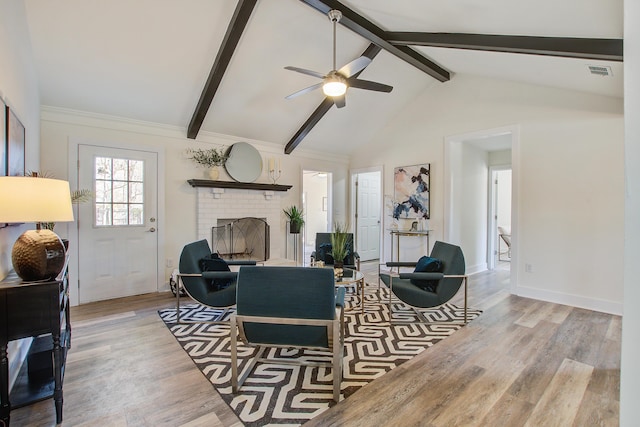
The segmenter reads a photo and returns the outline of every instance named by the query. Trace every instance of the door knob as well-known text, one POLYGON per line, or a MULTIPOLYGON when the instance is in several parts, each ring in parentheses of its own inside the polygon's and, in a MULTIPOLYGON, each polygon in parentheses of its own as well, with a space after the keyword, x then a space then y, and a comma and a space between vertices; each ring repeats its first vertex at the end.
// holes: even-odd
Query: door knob
POLYGON ((153 233, 154 232, 157 230, 153 227, 151 227, 148 231, 153 233))

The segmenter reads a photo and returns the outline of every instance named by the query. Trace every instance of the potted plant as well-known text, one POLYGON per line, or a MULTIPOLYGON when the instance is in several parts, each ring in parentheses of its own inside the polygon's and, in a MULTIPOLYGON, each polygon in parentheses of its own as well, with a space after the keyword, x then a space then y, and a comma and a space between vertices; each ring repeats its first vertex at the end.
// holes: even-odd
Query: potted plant
POLYGON ((218 167, 225 164, 225 163, 228 158, 225 148, 195 149, 190 148, 187 151, 189 158, 199 165, 209 169, 208 173, 210 179, 214 180, 218 179, 219 175, 218 167))
POLYGON ((334 268, 342 268, 344 264, 344 259, 348 256, 350 248, 348 246, 348 239, 349 235, 348 230, 348 225, 340 222, 334 222, 334 230, 331 235, 331 241, 332 249, 330 254, 334 260, 334 268))
POLYGON ((303 213, 302 209, 298 209, 294 204, 288 208, 283 210, 284 213, 288 219, 290 223, 290 233, 296 234, 299 233, 301 228, 305 221, 304 220, 303 213))

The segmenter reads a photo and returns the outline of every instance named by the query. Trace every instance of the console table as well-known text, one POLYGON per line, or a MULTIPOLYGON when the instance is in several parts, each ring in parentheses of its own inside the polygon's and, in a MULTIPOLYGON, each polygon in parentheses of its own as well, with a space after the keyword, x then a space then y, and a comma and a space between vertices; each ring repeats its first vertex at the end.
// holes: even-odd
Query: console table
POLYGON ((395 236, 397 250, 396 257, 396 262, 400 262, 400 236, 417 237, 422 237, 426 239, 426 255, 430 254, 429 253, 429 230, 418 231, 406 230, 389 229, 391 237, 391 262, 394 258, 394 248, 393 237, 395 236))
MULTIPOLYGON (((69 311, 68 282, 66 263, 65 268, 55 280, 43 282, 24 282, 13 272, 4 280, 0 282, 0 426, 9 426, 11 409, 27 405, 53 396, 56 412, 56 424, 62 423, 62 414, 63 396, 62 387, 67 350, 70 346, 71 330, 69 311), (53 366, 48 362, 49 374, 29 383, 28 361, 25 361, 9 397, 9 372, 7 346, 9 341, 28 337, 38 337, 45 345, 40 351, 49 355, 53 354, 53 366)), ((45 373, 47 369, 46 362, 52 360, 50 356, 45 358, 45 373)))

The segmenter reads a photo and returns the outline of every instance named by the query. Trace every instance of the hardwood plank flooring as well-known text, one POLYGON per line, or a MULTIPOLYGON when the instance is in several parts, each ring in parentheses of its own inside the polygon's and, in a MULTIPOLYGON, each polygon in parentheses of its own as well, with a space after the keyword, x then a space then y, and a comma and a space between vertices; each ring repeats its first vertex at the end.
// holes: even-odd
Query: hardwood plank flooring
MULTIPOLYGON (((508 290, 508 270, 495 270, 470 277, 469 306, 485 310, 481 316, 453 335, 375 381, 306 424, 310 426, 476 426, 499 425, 618 426, 619 407, 621 318, 616 316, 512 296, 508 290)), ((73 335, 64 382, 64 426, 242 426, 240 422, 178 344, 157 315, 157 309, 174 306, 173 295, 164 292, 89 304, 71 308, 73 335)), ((54 402, 50 399, 10 412, 13 426, 55 426, 54 402)), ((364 263, 368 283, 377 283, 377 263, 364 263)))

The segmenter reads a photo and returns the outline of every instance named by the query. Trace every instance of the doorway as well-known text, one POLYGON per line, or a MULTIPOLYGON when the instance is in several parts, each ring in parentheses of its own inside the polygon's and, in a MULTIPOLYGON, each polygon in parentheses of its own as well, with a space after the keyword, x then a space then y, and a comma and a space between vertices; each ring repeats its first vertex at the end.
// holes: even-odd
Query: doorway
MULTIPOLYGON (((518 171, 516 167, 519 149, 519 127, 515 125, 506 127, 447 137, 445 141, 445 160, 444 183, 445 212, 444 237, 446 241, 459 245, 463 248, 467 262, 467 274, 471 274, 491 268, 497 248, 497 222, 491 217, 496 215, 490 194, 493 189, 491 183, 493 172, 491 167, 506 169, 511 168, 511 180, 517 182, 518 171)), ((512 247, 511 254, 512 264, 517 261, 517 204, 518 197, 517 186, 512 186, 510 205, 510 222, 512 247)), ((517 268, 512 268, 510 275, 511 286, 513 290, 517 281, 517 268)))
POLYGON ((382 199, 382 172, 381 168, 374 168, 365 170, 352 172, 351 176, 353 224, 354 237, 356 249, 360 257, 361 261, 370 261, 380 259, 381 238, 382 199))
POLYGON ((509 270, 511 258, 510 240, 511 232, 511 207, 512 175, 511 166, 490 166, 489 208, 490 210, 489 216, 488 235, 487 239, 488 243, 488 270, 498 269, 509 270))
POLYGON ((303 211, 305 219, 305 223, 302 234, 303 244, 303 260, 301 265, 309 265, 311 253, 315 250, 315 239, 316 233, 331 231, 331 215, 332 209, 331 190, 332 173, 324 171, 315 171, 303 170, 303 211))
POLYGON ((158 152, 153 152, 83 144, 78 144, 78 187, 92 189, 94 196, 92 202, 78 205, 78 303, 84 303, 158 291, 160 275, 159 256, 158 185, 158 152))

